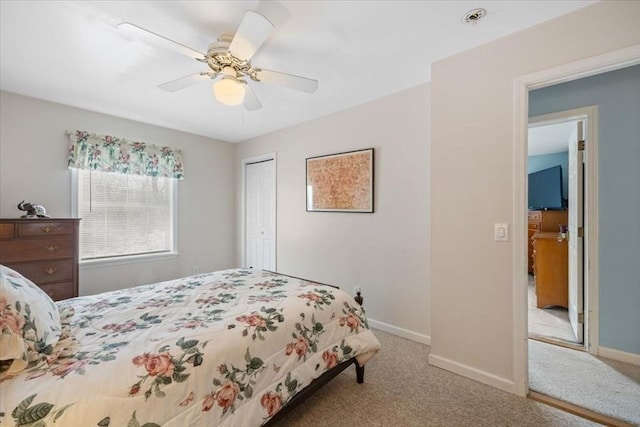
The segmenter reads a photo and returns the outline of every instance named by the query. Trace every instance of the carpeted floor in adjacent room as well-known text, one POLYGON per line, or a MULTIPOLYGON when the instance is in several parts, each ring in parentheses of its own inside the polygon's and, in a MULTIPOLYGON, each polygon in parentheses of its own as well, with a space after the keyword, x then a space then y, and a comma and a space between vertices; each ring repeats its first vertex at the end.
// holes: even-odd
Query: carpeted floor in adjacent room
POLYGON ((529 385, 530 389, 563 401, 576 404, 592 411, 625 421, 633 425, 640 425, 640 367, 608 359, 595 357, 588 353, 533 340, 529 340, 529 385))
POLYGON ((380 331, 374 330, 383 347, 376 357, 367 364, 364 384, 356 384, 354 368, 350 367, 297 407, 278 425, 295 427, 308 426, 591 426, 596 424, 552 407, 507 393, 441 369, 428 365, 428 357, 431 347, 380 331))

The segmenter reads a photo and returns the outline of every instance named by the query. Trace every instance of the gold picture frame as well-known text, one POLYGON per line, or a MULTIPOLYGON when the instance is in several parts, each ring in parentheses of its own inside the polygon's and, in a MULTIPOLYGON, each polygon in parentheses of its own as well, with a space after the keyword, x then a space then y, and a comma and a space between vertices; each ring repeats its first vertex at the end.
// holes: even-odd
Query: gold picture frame
POLYGON ((306 211, 311 212, 341 212, 374 213, 374 148, 366 149, 313 157, 306 159, 306 211))

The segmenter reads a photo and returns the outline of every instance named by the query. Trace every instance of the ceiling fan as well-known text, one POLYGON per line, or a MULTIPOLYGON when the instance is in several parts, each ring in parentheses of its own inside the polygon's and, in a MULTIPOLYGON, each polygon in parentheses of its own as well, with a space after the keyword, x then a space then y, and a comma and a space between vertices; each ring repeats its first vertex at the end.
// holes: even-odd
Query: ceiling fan
POLYGON ((216 99, 227 105, 236 105, 243 104, 247 110, 256 110, 263 107, 248 83, 247 80, 281 86, 309 93, 316 92, 319 81, 312 79, 251 66, 250 60, 262 45, 274 28, 273 24, 261 14, 247 10, 235 35, 223 34, 214 42, 209 45, 206 54, 197 50, 129 22, 122 22, 117 25, 120 30, 156 43, 160 43, 209 66, 209 70, 200 72, 179 78, 159 85, 160 89, 171 92, 180 90, 204 80, 215 80, 213 87, 216 99))

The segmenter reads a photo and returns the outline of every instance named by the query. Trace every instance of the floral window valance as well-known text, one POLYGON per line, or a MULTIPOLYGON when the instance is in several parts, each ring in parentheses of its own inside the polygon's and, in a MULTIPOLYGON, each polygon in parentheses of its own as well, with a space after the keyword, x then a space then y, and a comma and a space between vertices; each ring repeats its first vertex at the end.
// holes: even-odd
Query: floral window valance
POLYGON ((112 136, 91 134, 84 131, 67 131, 70 140, 68 162, 68 167, 73 168, 141 175, 173 178, 184 179, 182 152, 165 146, 161 147, 141 142, 134 142, 112 136))

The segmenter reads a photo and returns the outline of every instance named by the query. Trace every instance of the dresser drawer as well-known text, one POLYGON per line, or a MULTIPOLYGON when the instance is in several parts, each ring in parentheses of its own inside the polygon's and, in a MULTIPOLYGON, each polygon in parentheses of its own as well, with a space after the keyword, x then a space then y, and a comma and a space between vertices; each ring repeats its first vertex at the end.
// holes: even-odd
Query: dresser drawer
POLYGON ((6 265, 20 273, 35 283, 55 300, 67 299, 78 295, 78 227, 80 219, 74 218, 0 218, 0 263, 6 265))
POLYGON ((74 266, 73 259, 69 258, 70 259, 37 261, 35 262, 13 263, 6 265, 17 271, 35 283, 41 285, 53 282, 73 281, 73 268, 74 266))
POLYGON ((72 281, 65 283, 60 283, 54 284, 42 285, 39 287, 55 301, 71 298, 77 296, 74 289, 72 281))
POLYGON ((1 223, 0 226, 0 239, 6 239, 13 238, 14 236, 14 224, 1 223))
POLYGON ((0 263, 18 262, 23 261, 52 259, 63 258, 74 258, 74 237, 70 235, 48 238, 49 239, 28 238, 5 241, 0 245, 0 263))
POLYGON ((533 221, 537 222, 541 221, 541 216, 542 216, 540 211, 532 211, 528 212, 528 217, 529 221, 533 221))
POLYGON ((39 221, 36 223, 21 223, 17 224, 18 230, 17 237, 37 237, 61 235, 68 235, 73 234, 73 224, 68 222, 54 222, 56 221, 46 222, 39 221))

